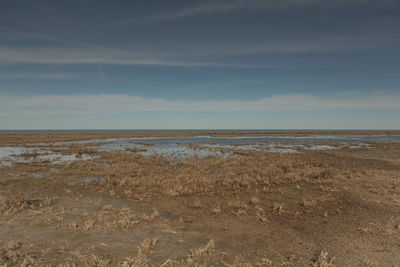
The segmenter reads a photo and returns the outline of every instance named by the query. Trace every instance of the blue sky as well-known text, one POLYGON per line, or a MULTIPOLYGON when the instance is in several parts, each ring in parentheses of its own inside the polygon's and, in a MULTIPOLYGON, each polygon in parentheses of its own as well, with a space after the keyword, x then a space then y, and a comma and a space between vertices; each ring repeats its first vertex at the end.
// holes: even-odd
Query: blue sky
POLYGON ((400 129, 400 2, 396 0, 213 0, 158 1, 152 0, 86 1, 40 1, 5 0, 0 2, 0 129, 103 129, 118 128, 122 129, 220 128, 287 129, 400 129))

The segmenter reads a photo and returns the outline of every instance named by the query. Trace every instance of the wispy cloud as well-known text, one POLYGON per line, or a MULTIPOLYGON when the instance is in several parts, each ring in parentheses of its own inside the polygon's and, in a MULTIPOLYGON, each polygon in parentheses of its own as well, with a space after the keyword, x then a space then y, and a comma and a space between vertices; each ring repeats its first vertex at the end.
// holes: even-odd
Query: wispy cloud
POLYGON ((375 8, 386 8, 390 7, 398 1, 394 0, 354 0, 350 1, 346 0, 269 0, 232 0, 228 1, 224 0, 217 0, 213 1, 203 1, 198 4, 189 6, 184 8, 163 13, 138 20, 136 19, 127 19, 122 22, 151 22, 177 19, 194 16, 218 14, 232 12, 240 10, 267 10, 271 11, 276 10, 296 8, 320 8, 324 9, 342 7, 360 6, 365 5, 370 5, 375 8))
POLYGON ((177 62, 170 60, 163 60, 147 56, 139 56, 138 53, 111 48, 80 41, 60 38, 44 34, 39 34, 32 32, 22 31, 8 27, 0 26, 0 39, 22 40, 28 43, 34 39, 38 39, 47 42, 47 45, 25 47, 7 46, 0 46, 0 64, 15 64, 22 63, 45 64, 110 64, 133 65, 171 65, 175 66, 184 65, 183 63, 177 62))
POLYGON ((13 71, 9 72, 1 72, 0 75, 0 79, 31 79, 58 80, 66 80, 76 78, 78 77, 78 75, 74 73, 59 73, 49 72, 29 71, 13 71))
MULTIPOLYGON (((237 42, 227 41, 218 38, 185 44, 177 41, 176 45, 163 47, 154 42, 148 46, 137 48, 132 43, 132 48, 120 49, 110 42, 107 47, 85 41, 64 39, 45 34, 23 31, 8 27, 0 26, 0 41, 9 40, 0 46, 0 64, 17 64, 22 63, 45 64, 104 64, 127 65, 157 65, 190 67, 203 66, 217 66, 226 67, 233 66, 246 67, 249 63, 232 60, 228 64, 215 57, 225 57, 241 55, 261 55, 329 52, 333 51, 372 50, 376 49, 380 50, 397 48, 400 40, 400 34, 397 30, 398 19, 394 19, 389 22, 380 22, 380 27, 366 31, 361 29, 356 33, 333 33, 325 32, 310 36, 306 35, 301 38, 289 35, 276 38, 259 38, 255 41, 251 39, 244 39, 237 42), (27 46, 11 45, 14 41, 17 45, 22 41, 28 44, 33 43, 37 39, 43 43, 27 46)), ((264 1, 250 0, 248 1, 225 1, 205 2, 198 5, 159 16, 162 18, 186 16, 211 12, 225 12, 236 9, 254 7, 258 5, 307 5, 316 4, 321 5, 327 1, 315 0, 302 0, 264 1)), ((373 0, 349 1, 353 4, 375 2, 373 0)), ((327 2, 343 5, 348 2, 339 0, 327 2)), ((274 67, 266 64, 259 66, 252 63, 252 67, 274 67)), ((391 0, 385 0, 381 3, 391 3, 391 0)))
POLYGON ((139 111, 254 111, 307 111, 330 110, 358 110, 362 109, 391 110, 391 109, 400 110, 400 93, 387 93, 379 92, 366 94, 354 93, 338 94, 331 96, 321 96, 309 94, 278 94, 263 98, 254 100, 233 100, 211 101, 172 100, 157 98, 150 98, 120 94, 99 94, 63 95, 1 96, 0 100, 0 114, 4 115, 9 114, 75 114, 114 113, 123 113, 139 111))
MULTIPOLYGON (((151 47, 140 50, 130 51, 92 46, 58 46, 22 47, 0 46, 0 64, 14 64, 23 63, 46 64, 104 64, 127 65, 147 65, 186 66, 220 66, 224 67, 231 66, 245 66, 245 63, 231 61, 228 65, 214 58, 213 61, 207 60, 199 60, 199 58, 219 56, 285 54, 306 53, 314 53, 335 51, 339 51, 385 49, 396 47, 400 39, 400 33, 388 35, 385 31, 378 32, 360 33, 356 35, 351 35, 323 34, 315 38, 311 38, 303 40, 290 39, 274 40, 259 42, 225 43, 207 44, 194 44, 192 49, 188 50, 178 44, 174 47, 163 50, 151 47)), ((253 63, 252 67, 257 67, 253 63)))
POLYGON ((140 65, 180 65, 180 62, 165 61, 152 58, 135 56, 131 53, 125 52, 118 52, 106 49, 82 48, 31 48, 27 49, 23 48, 0 47, 0 62, 5 63, 26 63, 49 64, 117 64, 140 65))

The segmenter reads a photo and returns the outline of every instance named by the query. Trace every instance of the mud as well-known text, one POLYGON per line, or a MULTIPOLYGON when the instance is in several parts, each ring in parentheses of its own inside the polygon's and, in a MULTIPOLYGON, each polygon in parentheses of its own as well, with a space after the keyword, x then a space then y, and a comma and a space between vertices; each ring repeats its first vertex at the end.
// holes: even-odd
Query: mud
MULTIPOLYGON (((115 138, 115 135, 59 135, 55 136, 31 135, 0 136, 0 144, 5 147, 28 147, 40 143, 53 153, 79 156, 70 161, 19 161, 9 165, 0 165, 0 265, 13 266, 400 266, 400 143, 379 142, 360 147, 339 147, 327 150, 302 150, 298 153, 280 153, 230 147, 221 148, 229 155, 212 154, 200 157, 195 154, 178 160, 160 155, 141 155, 147 151, 123 150, 111 151, 94 149, 92 142, 54 146, 48 143, 81 140, 115 138), (91 156, 80 159, 79 155, 91 156)), ((24 158, 38 157, 31 153, 24 158)))

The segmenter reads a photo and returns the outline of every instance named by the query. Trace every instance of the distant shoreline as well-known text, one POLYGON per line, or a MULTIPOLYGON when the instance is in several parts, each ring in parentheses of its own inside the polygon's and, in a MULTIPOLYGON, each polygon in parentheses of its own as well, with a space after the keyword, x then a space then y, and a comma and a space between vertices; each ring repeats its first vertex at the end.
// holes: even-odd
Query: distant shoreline
POLYGON ((0 130, 0 145, 10 144, 67 141, 116 138, 158 138, 162 137, 179 138, 200 136, 221 137, 263 137, 272 136, 276 137, 291 136, 295 137, 314 136, 374 136, 372 135, 400 136, 400 130, 250 130, 162 130, 119 130, 114 130, 0 130))
POLYGON ((288 133, 296 135, 333 134, 341 135, 346 134, 354 135, 361 134, 380 134, 395 135, 400 134, 400 130, 390 130, 392 129, 382 130, 372 129, 368 130, 340 129, 342 130, 326 129, 104 129, 106 130, 98 129, 69 129, 61 130, 63 129, 51 130, 14 130, 11 129, 7 130, 0 130, 0 135, 15 135, 22 134, 33 135, 52 134, 56 135, 63 134, 121 134, 148 135, 146 134, 154 135, 164 134, 181 135, 191 135, 196 134, 203 135, 207 134, 215 136, 218 135, 230 135, 235 134, 239 135, 248 134, 253 135, 268 134, 275 135, 288 134, 288 133))

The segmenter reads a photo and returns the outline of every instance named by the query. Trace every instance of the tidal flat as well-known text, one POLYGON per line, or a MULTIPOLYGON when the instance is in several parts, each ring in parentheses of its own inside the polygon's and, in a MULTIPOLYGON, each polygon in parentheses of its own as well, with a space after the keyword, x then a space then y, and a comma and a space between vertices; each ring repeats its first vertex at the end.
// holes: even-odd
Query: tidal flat
POLYGON ((325 266, 400 266, 400 132, 329 132, 217 133, 188 132, 160 133, 120 133, 6 134, 0 135, 0 266, 325 266))

